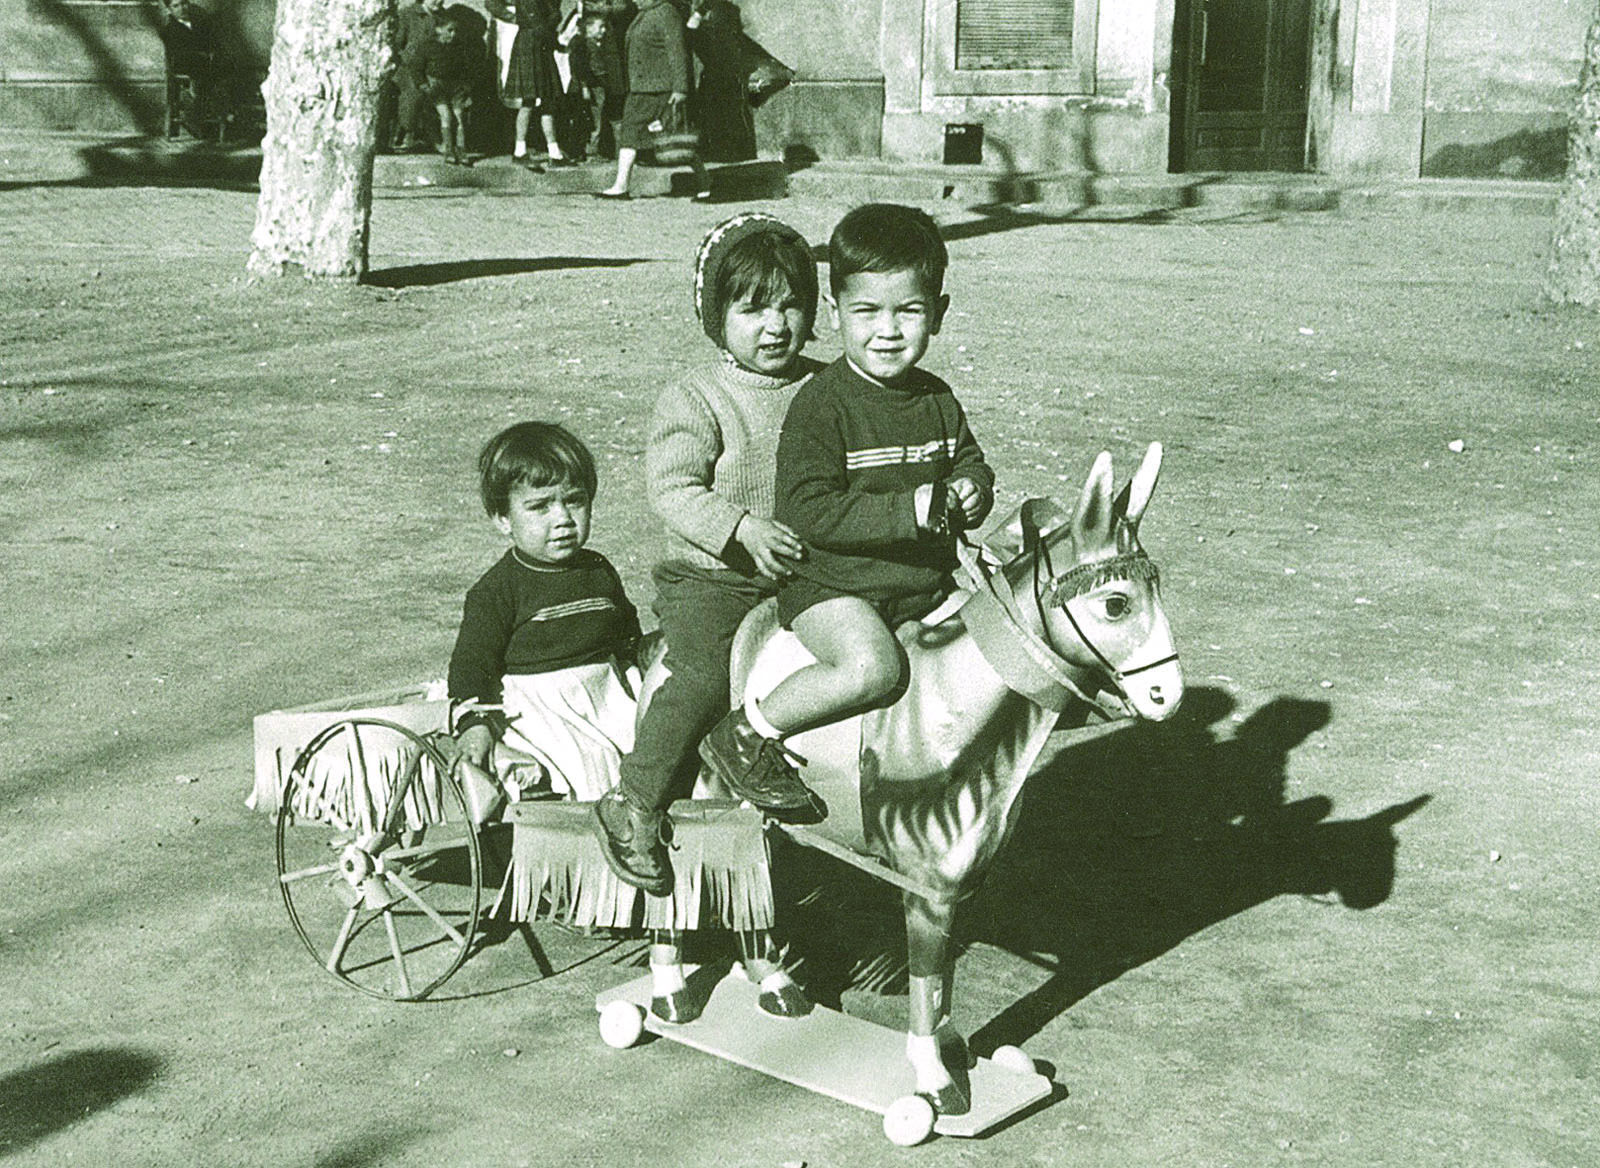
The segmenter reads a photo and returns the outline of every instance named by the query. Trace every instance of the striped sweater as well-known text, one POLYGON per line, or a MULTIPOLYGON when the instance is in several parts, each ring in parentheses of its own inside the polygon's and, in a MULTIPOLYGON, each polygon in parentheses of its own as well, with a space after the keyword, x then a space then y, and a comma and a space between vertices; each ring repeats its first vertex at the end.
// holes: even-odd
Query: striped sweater
POLYGON ((775 516, 795 529, 808 546, 808 558, 796 569, 801 576, 835 590, 874 599, 911 596, 943 589, 956 562, 953 535, 937 536, 917 528, 913 494, 920 485, 964 476, 978 485, 984 494, 983 515, 992 505, 994 476, 948 384, 921 369, 914 370, 901 385, 887 386, 865 377, 841 357, 814 377, 797 393, 786 417, 778 447, 775 516))
POLYGON ((543 673, 618 657, 629 661, 640 632, 635 608, 628 600, 615 568, 599 553, 582 548, 570 563, 557 567, 532 566, 510 549, 468 591, 448 674, 448 693, 453 702, 471 699, 497 704, 502 698, 502 678, 508 674, 543 673))

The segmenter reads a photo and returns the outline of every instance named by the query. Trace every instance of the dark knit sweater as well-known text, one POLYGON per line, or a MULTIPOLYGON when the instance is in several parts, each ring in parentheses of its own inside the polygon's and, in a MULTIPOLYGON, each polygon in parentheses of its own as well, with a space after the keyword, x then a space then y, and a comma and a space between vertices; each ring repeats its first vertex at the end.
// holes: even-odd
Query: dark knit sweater
MULTIPOLYGON (((567 566, 532 567, 511 549, 469 589, 448 673, 448 692, 452 702, 473 699, 490 704, 500 702, 504 675, 539 673, 607 660, 614 655, 629 660, 640 631, 635 609, 629 601, 614 567, 599 553, 583 548, 567 566)), ((476 719, 503 726, 498 718, 476 719)))
POLYGON ((799 389, 785 419, 777 451, 775 518, 792 526, 808 546, 808 557, 796 568, 799 575, 831 589, 875 600, 919 595, 944 589, 956 563, 953 535, 936 536, 917 527, 913 494, 920 485, 960 477, 971 479, 983 491, 982 515, 992 506, 994 476, 948 384, 917 368, 898 386, 887 386, 862 376, 842 356, 799 389))
POLYGON ((626 31, 625 46, 629 91, 639 93, 688 93, 690 85, 690 58, 685 36, 683 14, 667 0, 652 4, 645 0, 626 31))

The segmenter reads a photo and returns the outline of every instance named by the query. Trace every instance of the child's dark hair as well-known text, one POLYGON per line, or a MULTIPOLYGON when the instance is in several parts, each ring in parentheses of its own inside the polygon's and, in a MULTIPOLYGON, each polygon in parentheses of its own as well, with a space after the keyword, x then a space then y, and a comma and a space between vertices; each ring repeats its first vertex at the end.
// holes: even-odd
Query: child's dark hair
POLYGON ((804 239, 761 230, 741 238, 732 244, 718 269, 712 295, 716 304, 726 307, 741 300, 775 305, 791 297, 798 302, 806 317, 802 336, 811 337, 817 312, 818 286, 816 264, 804 239))
POLYGON ((859 272, 890 272, 910 269, 915 272, 926 291, 935 296, 941 295, 949 255, 935 222, 926 212, 912 207, 885 203, 866 204, 849 211, 836 226, 829 241, 830 287, 836 297, 848 277, 859 272))
POLYGON ((518 485, 537 487, 571 483, 582 487, 592 499, 597 489, 597 473, 592 454, 582 441, 559 424, 531 421, 514 424, 498 433, 485 444, 478 458, 481 498, 486 512, 494 518, 508 514, 510 491, 518 485))

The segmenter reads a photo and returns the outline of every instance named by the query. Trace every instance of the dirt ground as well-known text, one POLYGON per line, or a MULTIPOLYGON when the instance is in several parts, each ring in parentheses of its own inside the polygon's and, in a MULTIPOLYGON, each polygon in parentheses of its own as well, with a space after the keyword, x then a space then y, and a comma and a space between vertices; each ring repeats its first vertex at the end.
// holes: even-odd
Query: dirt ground
MULTIPOLYGON (((464 589, 501 549, 476 506, 471 460, 484 437, 516 417, 563 419, 596 448, 603 480, 592 543, 613 558, 642 607, 662 536, 641 497, 643 430, 655 389, 709 353, 689 305, 689 258, 702 232, 731 208, 480 196, 380 199, 372 219, 373 286, 334 289, 242 279, 254 196, 235 191, 20 185, 0 191, 0 628, 0 1159, 21 1165, 811 1165, 1592 1165, 1599 1020, 1593 890, 1597 886, 1596 531, 1600 529, 1600 317, 1540 309, 1535 294, 1549 223, 1531 216, 1362 210, 1270 217, 1198 213, 1114 220, 937 209, 951 241, 953 313, 928 362, 957 387, 1000 475, 1003 506, 1040 493, 1072 498, 1096 450, 1111 449, 1125 476, 1149 439, 1166 443, 1164 479, 1145 523, 1191 689, 1178 719, 1054 753, 1030 783, 1018 832, 965 921, 954 1012, 980 1051, 1015 1042, 1052 1067, 1058 1098, 985 1139, 891 1148, 872 1116, 664 1041, 616 1052, 598 1041, 593 994, 636 973, 640 945, 499 929, 430 1004, 392 1004, 354 994, 314 966, 291 932, 277 896, 269 821, 246 810, 252 714, 443 674, 464 589)), ((890 889, 826 870, 843 922, 813 907, 788 918, 809 985, 854 1012, 899 1026, 905 984, 850 985, 851 964, 899 935, 890 889)), ((793 199, 765 205, 820 242, 845 206, 793 199)))

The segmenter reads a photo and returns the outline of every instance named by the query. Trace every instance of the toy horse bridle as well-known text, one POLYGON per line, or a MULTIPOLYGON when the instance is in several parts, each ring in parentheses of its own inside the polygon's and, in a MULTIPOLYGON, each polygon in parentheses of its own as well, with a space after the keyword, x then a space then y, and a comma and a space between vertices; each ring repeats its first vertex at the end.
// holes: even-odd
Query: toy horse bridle
MULTIPOLYGON (((1026 661, 1018 676, 1029 680, 1018 687, 1038 701, 1049 702, 1038 682, 1052 683, 1112 718, 1128 716, 1126 679, 1177 660, 1177 653, 1127 669, 1118 669, 1086 634, 1068 606, 1071 599, 1103 583, 1116 579, 1159 581, 1158 569, 1141 548, 1072 568, 1056 576, 1050 561, 1049 548, 1033 515, 1035 500, 1028 500, 1020 510, 1024 554, 1031 554, 1032 591, 1044 638, 1028 630, 1010 586, 998 584, 979 553, 962 535, 958 540, 959 556, 978 593, 987 596, 1009 633, 1004 639, 1021 653, 998 654, 1014 663, 1026 661), (1124 708, 1118 709, 1103 698, 1085 693, 1064 670, 1069 663, 1050 638, 1050 625, 1044 614, 1047 606, 1061 609, 1081 643, 1088 649, 1119 693, 1124 708)), ((980 629, 969 619, 969 630, 977 634, 980 629)), ((1002 674, 1018 672, 1010 668, 1002 674)))
POLYGON ((1130 668, 1118 669, 1089 638, 1070 609, 1070 600, 1109 580, 1147 581, 1154 587, 1159 586, 1159 568, 1140 547, 1105 559, 1075 566, 1060 575, 1054 575, 1048 545, 1033 519, 1031 506, 1025 505, 1022 512, 1025 550, 1031 546, 1037 549, 1032 561, 1033 593, 1045 633, 1049 638, 1049 623, 1044 620, 1046 603, 1058 609, 1065 615, 1078 639, 1093 655, 1124 697, 1128 696, 1124 680, 1178 660, 1176 651, 1153 661, 1130 668))

